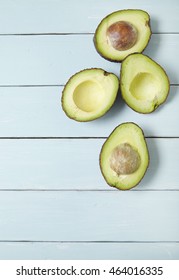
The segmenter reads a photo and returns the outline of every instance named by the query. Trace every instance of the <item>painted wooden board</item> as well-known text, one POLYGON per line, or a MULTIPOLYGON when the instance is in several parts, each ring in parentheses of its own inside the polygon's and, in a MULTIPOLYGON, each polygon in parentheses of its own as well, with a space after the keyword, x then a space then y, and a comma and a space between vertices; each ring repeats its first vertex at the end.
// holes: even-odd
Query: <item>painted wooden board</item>
POLYGON ((51 33, 62 32, 93 32, 101 19, 107 15, 107 14, 120 9, 145 9, 151 16, 151 23, 153 32, 178 32, 178 0, 165 0, 165 4, 161 3, 156 4, 155 0, 146 1, 138 0, 131 0, 119 1, 111 0, 109 4, 108 0, 99 1, 93 0, 76 0, 78 1, 70 0, 52 0, 48 1, 38 0, 25 0, 27 1, 19 0, 14 1, 8 0, 0 0, 0 34, 13 33, 46 33, 53 32, 51 33), (78 15, 80 10, 80 16, 78 15))
POLYGON ((70 259, 77 260, 81 259, 90 260, 106 260, 110 259, 123 260, 146 260, 179 260, 179 243, 168 242, 152 243, 153 242, 148 243, 138 242, 133 243, 119 242, 121 243, 111 242, 95 242, 85 243, 87 242, 74 243, 64 242, 66 243, 56 242, 0 242, 0 259, 3 260, 13 259, 26 260, 32 259, 39 260, 72 260, 70 259))
POLYGON ((166 0, 164 4, 155 1, 129 0, 124 1, 68 0, 0 0, 0 173, 0 259, 179 259, 179 174, 178 169, 179 147, 179 115, 178 111, 179 97, 179 74, 178 51, 179 47, 178 12, 178 0, 166 0), (98 55, 93 44, 93 34, 100 20, 113 10, 135 8, 147 10, 151 16, 151 23, 153 34, 150 42, 144 53, 150 56, 164 67, 169 76, 172 87, 167 103, 151 115, 142 115, 134 112, 123 103, 119 97, 110 112, 101 119, 87 123, 78 123, 68 119, 62 111, 60 103, 62 87, 73 73, 85 68, 100 67, 119 76, 120 64, 108 62, 98 55), (142 127, 146 135, 151 159, 148 171, 139 186, 130 191, 122 192, 107 186, 101 174, 98 161, 101 147, 109 133, 119 124, 128 121, 136 122, 142 127))
MULTIPOLYGON (((92 34, 86 35, 77 35, 55 36, 0 36, 0 44, 1 48, 0 57, 0 86, 5 85, 61 85, 65 84, 71 75, 85 68, 100 67, 119 76, 120 64, 110 62, 102 58, 96 51, 94 47, 92 34)), ((151 57, 164 67, 169 76, 171 84, 179 84, 179 64, 176 58, 178 54, 179 44, 179 34, 153 34, 145 53, 151 57)))
POLYGON ((61 192, 49 192, 19 191, 5 192, 1 191, 0 200, 0 240, 5 241, 102 241, 141 241, 145 242, 150 241, 160 242, 164 241, 179 242, 179 191, 167 192, 126 192, 122 191, 114 192, 105 192, 93 191, 85 192, 81 191, 61 192))
POLYGON ((124 122, 135 122, 142 127, 146 136, 165 137, 179 137, 179 112, 178 108, 179 100, 179 86, 172 86, 167 101, 159 108, 151 114, 140 114, 135 112, 126 105, 119 95, 114 105, 106 115, 99 119, 88 123, 82 123, 74 121, 68 118, 63 111, 61 105, 61 93, 64 87, 12 87, 4 88, 0 87, 0 137, 107 137, 115 127, 124 122))
MULTIPOLYGON (((40 189, 79 190, 115 190, 106 184, 101 174, 99 166, 99 155, 104 139, 59 140, 0 140, 0 189, 32 189, 36 190, 40 189)), ((179 147, 179 139, 147 139, 150 155, 150 165, 146 174, 140 184, 135 190, 179 190, 179 174, 178 169, 179 147)))

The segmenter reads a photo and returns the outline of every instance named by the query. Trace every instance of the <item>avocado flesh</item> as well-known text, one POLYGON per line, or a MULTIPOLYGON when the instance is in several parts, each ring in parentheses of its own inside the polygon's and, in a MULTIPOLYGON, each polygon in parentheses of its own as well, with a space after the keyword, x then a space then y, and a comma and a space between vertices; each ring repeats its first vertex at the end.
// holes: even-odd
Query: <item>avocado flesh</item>
POLYGON ((123 98, 128 105, 134 110, 140 113, 150 113, 154 111, 160 105, 165 102, 169 92, 170 83, 167 75, 163 68, 158 64, 146 55, 140 54, 131 54, 122 62, 121 67, 120 82, 121 93, 123 98))
POLYGON ((94 39, 94 44, 99 54, 106 59, 113 61, 117 61, 115 62, 121 61, 131 53, 139 53, 143 51, 147 45, 150 39, 151 35, 150 21, 150 17, 148 13, 142 10, 136 10, 120 10, 110 14, 103 19, 98 26, 95 32, 94 39), (118 22, 125 22, 130 24, 137 32, 137 39, 135 40, 135 44, 128 48, 129 49, 119 50, 115 49, 111 42, 108 35, 108 31, 111 26, 118 22))
POLYGON ((119 87, 119 78, 112 73, 107 72, 102 69, 98 68, 92 68, 83 70, 77 73, 70 78, 66 84, 62 93, 62 107, 64 111, 68 117, 77 121, 90 121, 98 118, 102 116, 110 109, 114 102, 116 98, 119 87))
POLYGON ((147 146, 142 129, 134 123, 128 122, 130 123, 124 123, 116 127, 107 139, 103 146, 101 150, 100 157, 100 165, 101 171, 106 181, 110 186, 115 187, 122 190, 127 190, 132 188, 136 186, 141 180, 145 174, 149 163, 149 154, 147 146), (126 152, 119 153, 121 146, 124 151, 126 145, 126 152), (118 148, 118 153, 115 158, 115 153, 118 148), (127 165, 125 167, 126 161, 127 165), (128 158, 131 156, 131 159, 128 158))

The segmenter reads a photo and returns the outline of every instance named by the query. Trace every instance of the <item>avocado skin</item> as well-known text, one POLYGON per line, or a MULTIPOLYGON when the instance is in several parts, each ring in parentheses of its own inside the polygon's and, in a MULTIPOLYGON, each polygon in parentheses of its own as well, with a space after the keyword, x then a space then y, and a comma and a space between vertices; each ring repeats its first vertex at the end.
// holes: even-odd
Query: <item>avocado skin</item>
POLYGON ((145 175, 148 169, 150 162, 150 156, 148 147, 146 141, 144 133, 141 127, 135 123, 133 122, 126 122, 124 123, 119 124, 121 125, 116 126, 107 138, 105 142, 103 143, 100 154, 99 159, 99 163, 101 172, 106 182, 109 186, 117 189, 122 191, 126 191, 132 189, 137 186, 141 182, 145 175), (133 124, 138 127, 141 131, 143 135, 144 141, 145 141, 148 155, 148 164, 144 173, 140 180, 139 179, 138 183, 129 188, 120 188, 118 187, 114 184, 109 184, 107 180, 106 179, 105 174, 104 174, 102 169, 101 166, 101 156, 103 149, 103 148, 105 144, 108 139, 119 126, 123 125, 127 125, 129 124, 133 124))
MULTIPOLYGON (((119 59, 113 60, 115 59, 109 59, 111 58, 107 57, 101 53, 98 49, 98 46, 96 40, 96 35, 98 31, 100 28, 100 26, 103 20, 105 20, 110 16, 118 12, 119 11, 116 11, 112 13, 107 15, 107 16, 102 19, 98 25, 98 26, 95 31, 93 39, 93 42, 96 50, 99 55, 105 59, 111 62, 118 63, 122 62, 125 58, 123 59, 119 59)), ((150 30, 150 35, 147 42, 146 41, 146 46, 144 47, 140 53, 142 53, 146 48, 150 40, 152 35, 151 24, 150 16, 146 11, 145 12, 149 17, 149 19, 147 23, 145 24, 149 26, 150 30)), ((134 9, 125 9, 122 11, 134 11, 134 9)), ((136 13, 138 11, 143 11, 145 10, 140 9, 135 9, 136 13)))
MULTIPOLYGON (((160 105, 164 104, 168 97, 170 90, 170 81, 168 76, 165 70, 160 64, 153 60, 150 56, 146 55, 144 55, 160 67, 164 72, 168 80, 168 82, 169 88, 166 96, 163 102, 159 104, 156 104, 156 105, 152 111, 148 112, 140 112, 131 107, 126 101, 124 95, 122 94, 121 85, 120 83, 120 90, 122 98, 127 105, 134 111, 141 114, 146 115, 146 114, 150 114, 160 107, 160 105)), ((122 77, 122 65, 126 58, 130 57, 134 55, 138 54, 140 53, 133 53, 131 54, 130 54, 122 61, 120 71, 120 77, 122 77)))
MULTIPOLYGON (((106 76, 111 74, 115 75, 111 72, 105 71, 104 69, 95 67, 91 67, 93 68, 86 68, 73 74, 68 80, 65 85, 63 91, 62 89, 61 105, 62 108, 67 117, 71 119, 72 120, 84 123, 96 120, 97 119, 96 117, 92 118, 89 120, 78 120, 74 118, 71 117, 66 111, 63 106, 63 101, 64 95, 63 95, 65 88, 65 87, 77 73, 80 73, 86 70, 100 70, 104 72, 104 76, 106 76)), ((117 98, 117 94, 115 99, 115 100, 114 99, 112 106, 104 113, 106 114, 111 108, 115 102, 116 98, 117 98)), ((119 88, 120 84, 118 81, 118 90, 119 92, 119 88)), ((97 118, 100 118, 104 116, 104 115, 101 116, 97 118)))

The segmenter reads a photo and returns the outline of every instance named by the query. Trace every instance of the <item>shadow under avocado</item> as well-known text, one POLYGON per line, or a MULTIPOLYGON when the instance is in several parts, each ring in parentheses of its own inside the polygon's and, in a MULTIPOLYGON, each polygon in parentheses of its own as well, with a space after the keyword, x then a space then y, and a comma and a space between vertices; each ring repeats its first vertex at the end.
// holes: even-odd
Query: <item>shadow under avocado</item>
POLYGON ((153 114, 157 113, 157 114, 163 110, 165 110, 167 105, 168 105, 173 102, 174 102, 174 98, 175 99, 177 94, 179 94, 179 92, 177 92, 178 90, 178 86, 173 85, 171 86, 170 87, 169 93, 166 99, 163 104, 162 104, 156 109, 157 110, 151 113, 153 114))
POLYGON ((160 50, 160 46, 162 42, 162 34, 159 34, 158 20, 157 19, 152 17, 151 21, 150 23, 152 32, 151 37, 143 53, 153 59, 157 58, 160 50))
POLYGON ((121 93, 119 88, 118 93, 116 99, 114 103, 107 113, 103 116, 95 121, 97 122, 95 123, 99 123, 109 121, 115 116, 119 114, 120 115, 125 105, 125 103, 123 99, 122 98, 121 93))
MULTIPOLYGON (((159 154, 156 141, 157 141, 156 138, 153 138, 147 137, 145 138, 147 143, 149 154, 149 165, 147 170, 143 178, 139 184, 137 188, 138 188, 141 190, 152 190, 156 189, 156 187, 152 187, 152 183, 155 182, 155 178, 157 173, 158 173, 160 161, 159 156, 159 154)), ((148 135, 153 134, 149 132, 148 132, 144 132, 148 135)))

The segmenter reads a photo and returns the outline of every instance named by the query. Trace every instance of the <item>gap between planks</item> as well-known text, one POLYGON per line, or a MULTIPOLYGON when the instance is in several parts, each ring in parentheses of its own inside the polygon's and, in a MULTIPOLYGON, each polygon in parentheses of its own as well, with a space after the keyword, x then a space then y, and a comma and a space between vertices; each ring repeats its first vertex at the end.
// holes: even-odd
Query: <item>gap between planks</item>
MULTIPOLYGON (((123 191, 114 188, 112 190, 112 188, 107 190, 105 189, 77 189, 79 188, 73 189, 45 189, 41 188, 35 189, 31 188, 23 189, 2 189, 1 187, 0 192, 116 192, 123 191)), ((148 189, 136 189, 132 188, 134 189, 126 190, 126 192, 133 192, 178 192, 179 190, 179 189, 175 188, 171 189, 152 189, 154 190, 148 189)), ((125 189, 124 191, 125 193, 125 189)))
MULTIPOLYGON (((66 85, 64 84, 48 84, 40 85, 36 84, 38 85, 0 85, 0 88, 16 88, 20 87, 21 88, 26 87, 28 88, 33 87, 31 88, 38 87, 63 87, 66 85)), ((179 85, 179 84, 170 84, 170 87, 178 87, 179 85)))
MULTIPOLYGON (((94 32, 53 32, 47 33, 49 32, 45 33, 45 32, 43 33, 0 33, 0 36, 70 36, 87 35, 94 35, 94 32)), ((179 35, 179 32, 152 32, 152 34, 157 35, 179 35)))
MULTIPOLYGON (((19 136, 9 137, 3 136, 5 137, 0 137, 0 140, 91 140, 104 139, 104 140, 108 138, 109 137, 86 137, 88 136, 82 137, 55 137, 51 136, 39 137, 33 136, 27 137, 25 136, 21 137, 19 136)), ((179 136, 145 136, 146 139, 179 139, 179 136)))
POLYGON ((173 241, 149 241, 151 240, 147 241, 111 241, 88 241, 90 240, 84 241, 67 241, 63 240, 58 241, 58 240, 53 241, 49 241, 31 240, 0 240, 0 243, 40 243, 38 244, 43 243, 60 244, 66 243, 64 244, 178 244, 179 242, 179 240, 173 241))

